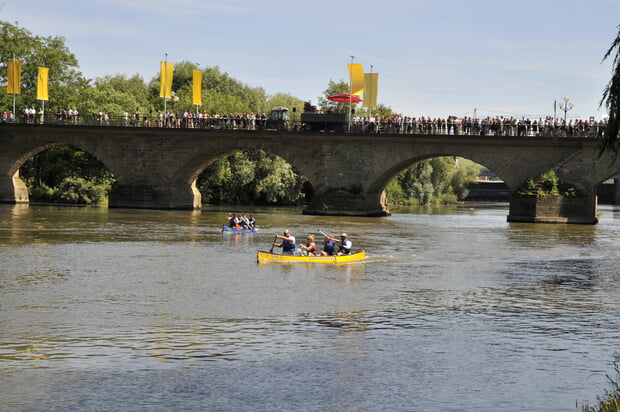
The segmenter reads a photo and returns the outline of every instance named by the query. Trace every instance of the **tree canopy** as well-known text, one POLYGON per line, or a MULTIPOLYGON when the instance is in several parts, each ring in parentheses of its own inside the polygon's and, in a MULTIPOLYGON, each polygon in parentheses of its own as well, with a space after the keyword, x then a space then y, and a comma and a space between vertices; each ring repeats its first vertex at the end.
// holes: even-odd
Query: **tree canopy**
POLYGON ((608 110, 609 117, 607 123, 605 134, 602 146, 603 150, 611 150, 616 156, 620 150, 619 134, 620 132, 620 24, 618 27, 618 34, 612 43, 605 55, 603 61, 610 57, 615 51, 615 55, 613 61, 612 77, 604 90, 600 105, 604 105, 608 110))
MULTIPOLYGON (((15 95, 17 107, 38 105, 36 98, 36 91, 38 72, 38 67, 49 67, 49 105, 75 106, 80 99, 78 92, 89 86, 89 82, 78 69, 78 61, 66 46, 64 37, 54 36, 43 37, 34 34, 18 25, 0 21, 0 59, 3 63, 14 58, 22 61, 21 80, 21 94, 15 95)), ((12 107, 14 95, 0 94, 0 107, 12 107)), ((8 65, 0 65, 0 77, 2 84, 6 84, 8 65)))

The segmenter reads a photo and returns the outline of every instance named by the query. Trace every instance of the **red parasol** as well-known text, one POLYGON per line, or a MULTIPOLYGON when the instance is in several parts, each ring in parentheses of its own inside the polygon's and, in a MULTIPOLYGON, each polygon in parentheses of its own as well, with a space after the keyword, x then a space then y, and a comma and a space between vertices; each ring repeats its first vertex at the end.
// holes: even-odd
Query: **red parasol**
POLYGON ((327 97, 328 100, 333 101, 339 103, 357 103, 362 102, 361 98, 355 95, 351 95, 347 93, 342 93, 338 94, 327 97))

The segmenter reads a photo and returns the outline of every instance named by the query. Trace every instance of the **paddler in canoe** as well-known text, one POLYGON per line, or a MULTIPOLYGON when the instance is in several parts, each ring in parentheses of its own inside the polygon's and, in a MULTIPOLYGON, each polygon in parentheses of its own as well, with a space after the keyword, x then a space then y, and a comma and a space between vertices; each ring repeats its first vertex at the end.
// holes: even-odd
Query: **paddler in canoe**
POLYGON ((325 243, 328 249, 320 253, 314 252, 316 248, 313 235, 308 235, 306 245, 296 245, 294 236, 291 235, 288 229, 281 235, 275 235, 272 243, 272 247, 268 252, 258 250, 257 255, 258 263, 273 262, 289 263, 294 262, 327 263, 351 263, 365 260, 367 254, 364 250, 354 253, 352 251, 352 243, 348 238, 347 233, 342 233, 338 239, 319 230, 319 232, 325 236, 325 243), (272 252, 274 247, 282 247, 283 251, 280 255, 272 252), (297 247, 306 253, 302 255, 294 251, 297 247), (278 243, 278 239, 283 240, 278 243))
MULTIPOLYGON (((296 248, 297 250, 296 240, 294 236, 292 236, 289 229, 285 229, 282 236, 276 234, 272 246, 282 247, 282 254, 289 255, 294 255, 296 248), (282 243, 276 243, 276 239, 282 239, 282 243)), ((271 252, 274 250, 272 249, 269 251, 271 252)))
POLYGON ((348 237, 346 233, 342 233, 339 240, 333 236, 325 234, 321 231, 320 233, 324 235, 325 237, 323 250, 320 255, 323 256, 329 256, 338 255, 336 256, 348 255, 352 253, 352 242, 348 237), (339 244, 337 251, 336 248, 336 244, 339 244))
POLYGON ((315 256, 317 253, 317 248, 316 244, 314 240, 314 235, 311 234, 307 236, 307 241, 306 245, 299 245, 300 249, 303 251, 305 256, 315 256))

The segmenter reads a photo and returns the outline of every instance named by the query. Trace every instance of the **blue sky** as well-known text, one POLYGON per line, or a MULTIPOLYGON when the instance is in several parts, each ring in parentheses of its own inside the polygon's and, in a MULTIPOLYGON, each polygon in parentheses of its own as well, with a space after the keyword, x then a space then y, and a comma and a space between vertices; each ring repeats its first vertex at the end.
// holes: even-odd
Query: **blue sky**
POLYGON ((476 107, 478 115, 553 115, 553 102, 568 96, 575 105, 568 117, 602 116, 605 111, 597 108, 602 92, 611 75, 611 61, 600 62, 619 30, 620 0, 537 0, 415 0, 403 1, 331 0, 298 1, 194 0, 61 0, 0 0, 0 20, 15 22, 37 35, 64 37, 67 45, 78 59, 82 73, 89 78, 120 74, 139 74, 147 81, 156 75, 166 52, 171 62, 190 61, 205 67, 214 66, 247 85, 264 88, 269 95, 281 92, 315 102, 330 81, 348 80, 347 64, 353 56, 366 70, 380 73, 378 101, 405 115, 420 116, 471 115, 476 107))

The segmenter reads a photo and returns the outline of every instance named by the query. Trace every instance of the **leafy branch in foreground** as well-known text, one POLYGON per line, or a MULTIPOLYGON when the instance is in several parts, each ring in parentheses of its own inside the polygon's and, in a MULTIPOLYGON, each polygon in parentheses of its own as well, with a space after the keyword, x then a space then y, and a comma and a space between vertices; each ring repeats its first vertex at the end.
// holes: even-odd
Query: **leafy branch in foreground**
POLYGON ((613 54, 615 48, 615 55, 613 59, 613 67, 612 76, 604 91, 599 107, 604 105, 608 109, 609 115, 601 148, 601 153, 607 150, 612 152, 616 157, 620 149, 620 143, 619 139, 620 127, 620 24, 618 27, 619 31, 617 37, 613 40, 611 45, 603 59, 604 61, 613 54))

